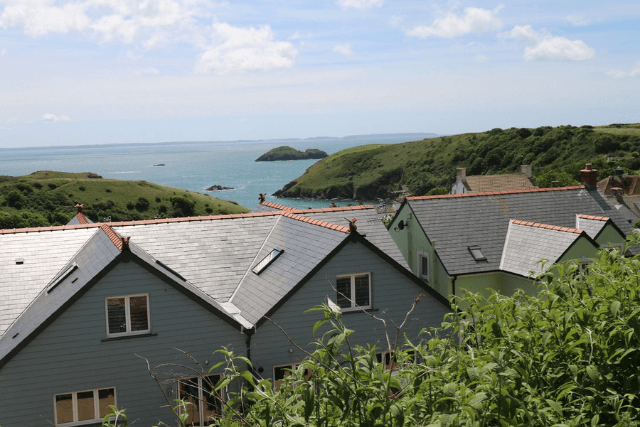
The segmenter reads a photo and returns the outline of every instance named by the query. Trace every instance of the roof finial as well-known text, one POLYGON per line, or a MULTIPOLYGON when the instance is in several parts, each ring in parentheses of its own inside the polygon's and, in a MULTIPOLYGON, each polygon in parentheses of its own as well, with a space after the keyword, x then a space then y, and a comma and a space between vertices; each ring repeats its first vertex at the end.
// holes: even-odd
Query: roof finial
POLYGON ((265 199, 266 193, 259 193, 259 199, 260 203, 265 202, 265 199))
POLYGON ((357 227, 355 224, 356 220, 357 222, 357 217, 354 216, 352 220, 347 219, 349 218, 343 218, 349 222, 349 231, 350 233, 355 232, 357 232, 357 227))
POLYGON ((77 204, 74 206, 77 210, 77 213, 83 213, 84 204, 77 204))
POLYGON ((129 250, 129 242, 130 238, 129 236, 127 237, 121 237, 122 245, 122 249, 125 250, 129 250))

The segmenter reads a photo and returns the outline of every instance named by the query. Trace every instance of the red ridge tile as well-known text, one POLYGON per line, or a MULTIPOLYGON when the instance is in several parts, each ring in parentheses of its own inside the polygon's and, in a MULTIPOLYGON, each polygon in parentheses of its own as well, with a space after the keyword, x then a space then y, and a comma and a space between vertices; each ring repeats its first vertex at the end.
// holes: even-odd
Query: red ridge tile
POLYGON ((518 225, 533 227, 553 230, 572 233, 579 234, 583 233, 583 230, 573 228, 557 226, 546 224, 537 223, 525 221, 517 220, 513 219, 515 220, 511 220, 513 224, 518 225))
POLYGON ((473 197, 503 195, 511 194, 528 193, 539 192, 562 191, 581 189, 586 188, 580 184, 579 186, 573 186, 550 188, 542 188, 518 190, 499 191, 476 193, 470 193, 447 195, 419 196, 413 196, 407 197, 407 200, 424 200, 437 199, 450 198, 473 197))

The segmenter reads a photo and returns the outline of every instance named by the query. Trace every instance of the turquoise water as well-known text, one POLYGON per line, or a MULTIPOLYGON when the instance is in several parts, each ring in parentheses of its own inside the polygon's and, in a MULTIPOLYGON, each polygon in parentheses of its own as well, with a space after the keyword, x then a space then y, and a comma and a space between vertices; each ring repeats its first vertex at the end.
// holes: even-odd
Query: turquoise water
MULTIPOLYGON (((318 148, 330 154, 351 147, 364 144, 394 143, 420 139, 432 135, 424 134, 386 135, 364 137, 320 138, 299 141, 295 140, 240 141, 228 142, 191 142, 148 144, 127 144, 9 149, 0 149, 0 175, 26 175, 39 170, 50 170, 70 172, 94 172, 106 178, 129 180, 142 180, 204 193, 206 188, 215 184, 234 188, 234 190, 208 192, 212 196, 234 201, 251 209, 258 203, 258 193, 267 193, 267 200, 294 207, 327 207, 329 202, 297 199, 278 199, 270 195, 301 174, 317 160, 306 160, 271 162, 255 162, 256 158, 273 148, 282 145, 289 145, 297 149, 318 148), (154 164, 166 164, 159 167, 154 164)), ((337 202, 343 205, 349 202, 337 202)))

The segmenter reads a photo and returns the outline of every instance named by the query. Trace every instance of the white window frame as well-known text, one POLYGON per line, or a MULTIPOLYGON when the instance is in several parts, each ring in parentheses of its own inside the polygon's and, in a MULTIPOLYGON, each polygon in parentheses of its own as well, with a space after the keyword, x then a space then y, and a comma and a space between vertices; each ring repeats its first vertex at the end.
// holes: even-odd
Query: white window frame
MULTIPOLYGON (((192 380, 197 377, 198 383, 198 411, 200 418, 199 422, 199 426, 206 426, 205 422, 209 421, 209 419, 205 420, 204 417, 204 413, 202 405, 205 405, 205 400, 203 382, 203 376, 198 376, 196 377, 185 377, 180 379, 178 383, 178 397, 180 397, 180 383, 188 380, 192 380)), ((206 375, 206 377, 218 377, 218 381, 222 378, 222 374, 212 374, 210 375, 206 375)), ((223 392, 223 388, 217 392, 221 400, 225 399, 223 392)), ((215 388, 216 384, 212 384, 212 388, 215 388)), ((222 401, 220 407, 222 412, 222 401)))
MULTIPOLYGON (((294 370, 296 370, 300 365, 300 363, 294 363, 292 364, 288 364, 273 366, 272 371, 272 377, 274 390, 278 391, 280 389, 282 381, 288 376, 292 375, 294 370), (276 380, 276 369, 289 369, 290 371, 285 374, 282 379, 276 380)), ((311 378, 312 372, 310 368, 305 368, 307 372, 306 372, 305 377, 308 381, 311 378)))
POLYGON ((379 364, 382 364, 384 369, 392 371, 398 370, 399 368, 394 352, 387 350, 382 352, 376 352, 376 357, 380 356, 379 364), (389 363, 386 362, 387 355, 389 358, 389 363))
POLYGON ((351 281, 350 295, 349 300, 352 306, 344 308, 340 307, 341 312, 352 311, 364 309, 370 309, 373 307, 372 282, 372 276, 370 272, 360 273, 348 274, 336 276, 336 293, 337 291, 337 280, 340 279, 349 277, 351 281), (360 306, 356 304, 355 299, 355 276, 364 276, 368 276, 369 288, 368 286, 369 298, 369 304, 366 306, 360 306))
POLYGON ((107 337, 116 337, 134 335, 150 334, 151 328, 150 303, 149 293, 145 294, 126 295, 109 297, 105 298, 105 308, 106 330, 107 337), (113 333, 109 333, 109 312, 108 299, 119 299, 124 297, 125 301, 125 319, 127 331, 123 332, 113 333), (148 328, 145 330, 135 331, 131 331, 131 321, 130 302, 130 298, 139 297, 143 296, 146 297, 147 303, 147 322, 148 328))
POLYGON ((431 266, 429 263, 430 259, 429 254, 422 251, 418 251, 417 255, 418 261, 418 277, 427 282, 430 282, 431 266), (422 265, 426 262, 427 268, 427 276, 423 275, 423 270, 422 265))
POLYGON ((114 396, 114 405, 117 406, 117 395, 115 387, 100 387, 100 388, 84 390, 72 392, 58 393, 53 395, 54 417, 56 427, 57 426, 64 426, 66 427, 87 425, 102 421, 103 417, 100 417, 98 392, 102 390, 107 390, 112 389, 114 396), (78 417, 77 398, 78 393, 83 393, 86 392, 93 392, 94 398, 94 412, 98 417, 90 420, 77 421, 78 417), (58 420, 56 397, 70 394, 72 395, 72 408, 74 421, 66 423, 59 423, 58 420))

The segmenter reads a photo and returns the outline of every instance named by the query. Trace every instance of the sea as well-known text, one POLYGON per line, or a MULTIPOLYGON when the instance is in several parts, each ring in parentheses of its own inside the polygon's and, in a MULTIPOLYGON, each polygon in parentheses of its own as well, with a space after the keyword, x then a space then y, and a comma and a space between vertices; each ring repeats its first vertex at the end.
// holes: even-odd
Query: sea
MULTIPOLYGON (((273 148, 286 145, 302 150, 315 147, 330 154, 355 146, 369 144, 388 144, 419 140, 437 136, 430 133, 411 133, 404 134, 360 135, 337 138, 327 137, 300 139, 198 142, 169 142, 157 143, 35 147, 31 148, 0 148, 0 175, 20 176, 41 170, 72 172, 94 172, 105 178, 127 180, 142 180, 163 185, 185 189, 232 201, 251 209, 257 205, 259 193, 266 193, 269 201, 297 208, 309 208, 328 207, 330 202, 325 200, 293 199, 277 198, 271 195, 286 184, 304 173, 316 160, 306 160, 263 162, 254 162, 258 157, 273 148), (213 184, 232 188, 234 190, 206 191, 213 184)), ((338 206, 356 202, 351 200, 336 200, 338 206)))

